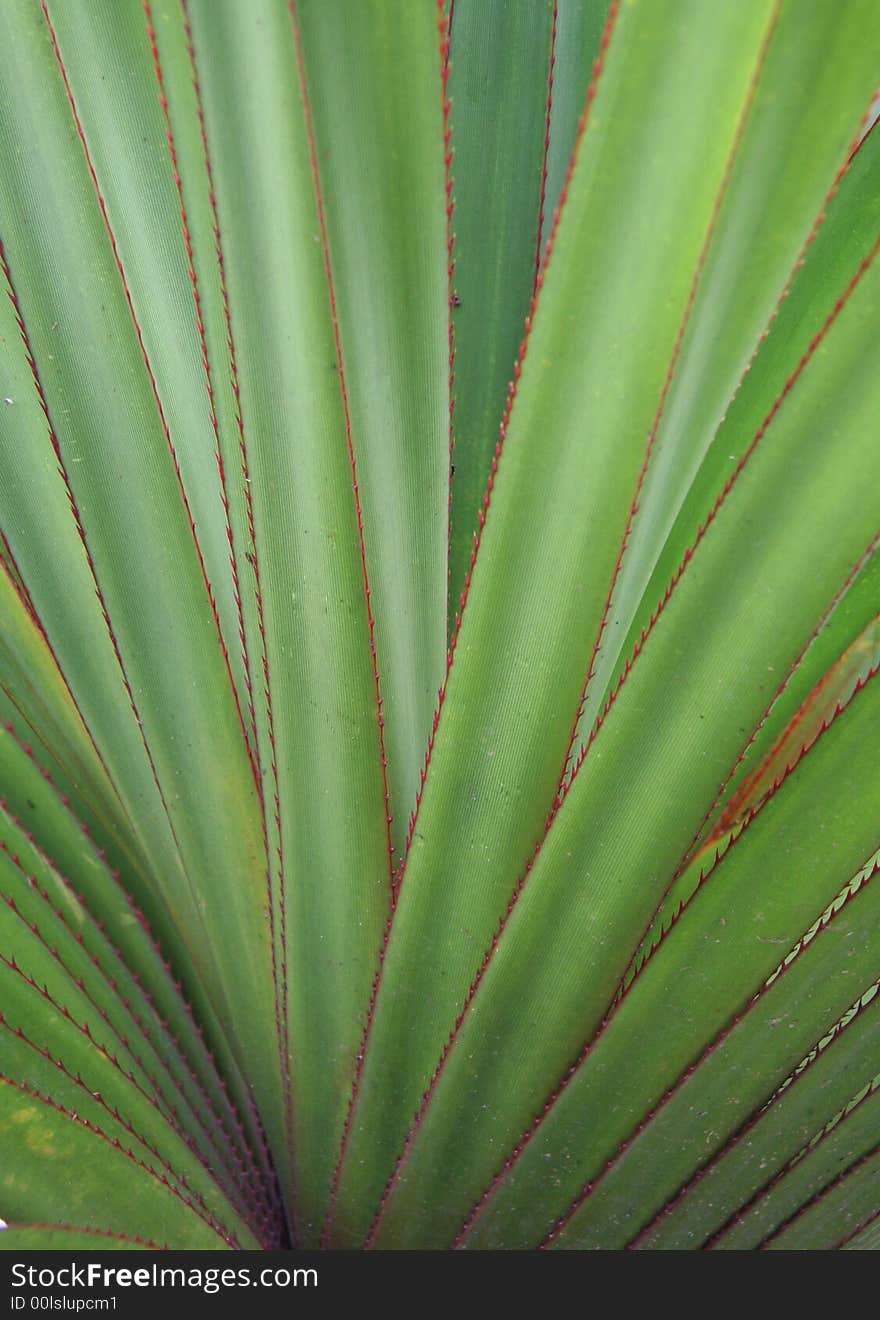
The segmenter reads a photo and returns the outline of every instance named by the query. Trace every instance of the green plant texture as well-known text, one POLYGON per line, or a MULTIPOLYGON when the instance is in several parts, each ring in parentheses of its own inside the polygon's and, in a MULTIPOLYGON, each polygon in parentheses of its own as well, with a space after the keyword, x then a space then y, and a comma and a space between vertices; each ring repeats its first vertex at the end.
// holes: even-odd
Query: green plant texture
POLYGON ((870 132, 880 66, 877 0, 2 0, 0 36, 0 1247, 806 1249, 880 1247, 880 391, 880 133, 870 132))

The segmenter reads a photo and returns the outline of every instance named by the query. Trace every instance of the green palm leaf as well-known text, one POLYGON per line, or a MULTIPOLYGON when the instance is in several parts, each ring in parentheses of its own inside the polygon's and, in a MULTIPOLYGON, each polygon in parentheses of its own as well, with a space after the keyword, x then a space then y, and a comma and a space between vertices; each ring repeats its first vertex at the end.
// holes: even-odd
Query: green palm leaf
POLYGON ((5 1249, 330 1247, 874 1249, 880 1208, 877 889, 880 393, 873 352, 880 320, 880 137, 868 130, 880 56, 880 26, 870 0, 540 0, 254 0, 7 0, 0 14, 0 1214, 5 1249))

